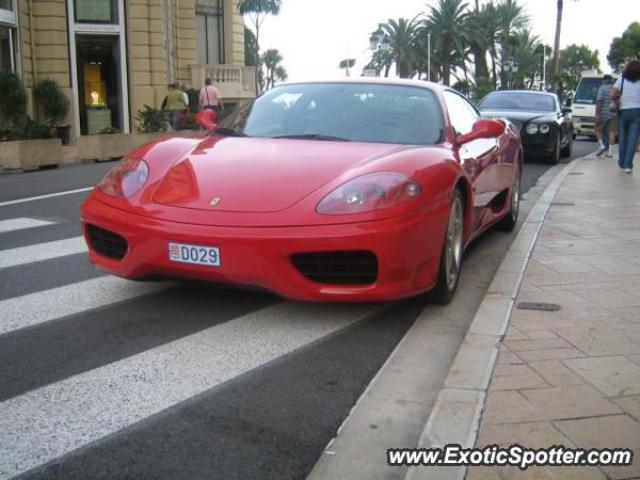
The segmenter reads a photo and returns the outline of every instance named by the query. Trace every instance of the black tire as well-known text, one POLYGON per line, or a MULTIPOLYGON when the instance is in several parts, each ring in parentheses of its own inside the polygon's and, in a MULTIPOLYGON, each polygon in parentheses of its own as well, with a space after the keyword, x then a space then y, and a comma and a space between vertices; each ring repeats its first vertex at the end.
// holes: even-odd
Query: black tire
POLYGON ((559 163, 560 159, 560 136, 558 135, 557 139, 556 139, 554 151, 548 156, 547 157, 547 161, 552 164, 554 165, 559 163))
POLYGON ((444 305, 450 303, 455 293, 459 279, 460 269, 462 261, 464 221, 464 202, 460 190, 456 188, 453 195, 449 211, 448 222, 439 263, 438 278, 436 286, 429 292, 428 297, 432 303, 444 305), (450 254, 458 258, 454 260, 455 266, 455 270, 450 270, 454 265, 449 261, 454 257, 450 257, 450 254), (453 246, 454 242, 457 246, 453 246))
POLYGON ((560 153, 563 158, 570 158, 572 154, 573 142, 573 141, 570 137, 568 144, 564 147, 562 148, 560 153))
POLYGON ((509 232, 513 230, 517 222, 518 218, 520 202, 521 182, 521 177, 519 169, 517 165, 514 173, 514 177, 509 200, 510 207, 505 217, 502 218, 496 225, 496 229, 502 231, 509 232))

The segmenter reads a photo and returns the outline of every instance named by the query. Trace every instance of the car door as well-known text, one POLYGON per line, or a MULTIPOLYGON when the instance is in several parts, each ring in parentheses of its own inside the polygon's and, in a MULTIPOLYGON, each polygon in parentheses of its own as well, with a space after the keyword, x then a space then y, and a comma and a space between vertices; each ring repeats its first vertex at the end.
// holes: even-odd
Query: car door
MULTIPOLYGON (((498 160, 506 142, 500 138, 488 138, 486 139, 478 139, 460 146, 458 152, 461 164, 471 179, 474 196, 473 200, 474 218, 474 230, 480 227, 487 221, 492 220, 485 215, 492 201, 503 189, 504 181, 504 172, 500 169, 498 160)), ((451 90, 446 90, 443 94, 449 117, 455 136, 471 132, 475 123, 480 117, 476 109, 460 94, 451 90)))

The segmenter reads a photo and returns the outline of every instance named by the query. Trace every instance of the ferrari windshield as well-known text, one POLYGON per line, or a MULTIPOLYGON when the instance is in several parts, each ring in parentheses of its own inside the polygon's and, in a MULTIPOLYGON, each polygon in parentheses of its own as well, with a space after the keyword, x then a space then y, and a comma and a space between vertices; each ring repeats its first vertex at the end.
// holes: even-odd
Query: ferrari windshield
POLYGON ((256 99, 252 104, 241 109, 221 123, 221 127, 231 128, 248 136, 266 138, 282 138, 336 141, 348 141, 423 145, 441 143, 444 129, 442 115, 436 96, 429 90, 417 87, 370 83, 310 83, 286 85, 274 88, 256 99))
POLYGON ((544 94, 520 92, 494 92, 485 97, 478 106, 480 110, 515 110, 542 111, 551 112, 555 111, 555 100, 553 96, 544 94))

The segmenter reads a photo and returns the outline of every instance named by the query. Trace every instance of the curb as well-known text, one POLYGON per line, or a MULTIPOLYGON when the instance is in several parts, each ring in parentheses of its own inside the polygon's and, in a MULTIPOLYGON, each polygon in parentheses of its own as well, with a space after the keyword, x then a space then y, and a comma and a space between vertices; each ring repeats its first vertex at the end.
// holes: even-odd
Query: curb
MULTIPOLYGON (((457 444, 465 448, 474 447, 488 388, 500 345, 510 321, 511 313, 529 261, 545 218, 560 187, 573 168, 590 155, 588 155, 572 161, 560 171, 543 192, 525 220, 496 273, 473 319, 457 353, 420 438, 417 448, 441 448, 448 444, 457 444)), ((409 467, 404 480, 441 479, 464 479, 467 467, 445 467, 409 467)))

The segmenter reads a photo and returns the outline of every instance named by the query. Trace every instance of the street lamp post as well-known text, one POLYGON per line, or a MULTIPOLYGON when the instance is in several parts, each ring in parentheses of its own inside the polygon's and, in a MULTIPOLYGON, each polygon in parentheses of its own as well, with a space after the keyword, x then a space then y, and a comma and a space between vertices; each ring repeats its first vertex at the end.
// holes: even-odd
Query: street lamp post
POLYGON ((429 32, 427 36, 428 42, 428 81, 431 81, 431 33, 429 32))
MULTIPOLYGON (((369 40, 370 42, 370 49, 375 52, 379 50, 388 51, 391 47, 391 41, 389 37, 383 30, 381 25, 379 25, 377 30, 371 33, 369 40)), ((380 74, 378 71, 378 77, 380 74)))
POLYGON ((542 86, 542 90, 546 92, 546 45, 543 44, 543 54, 542 61, 543 65, 542 86))

